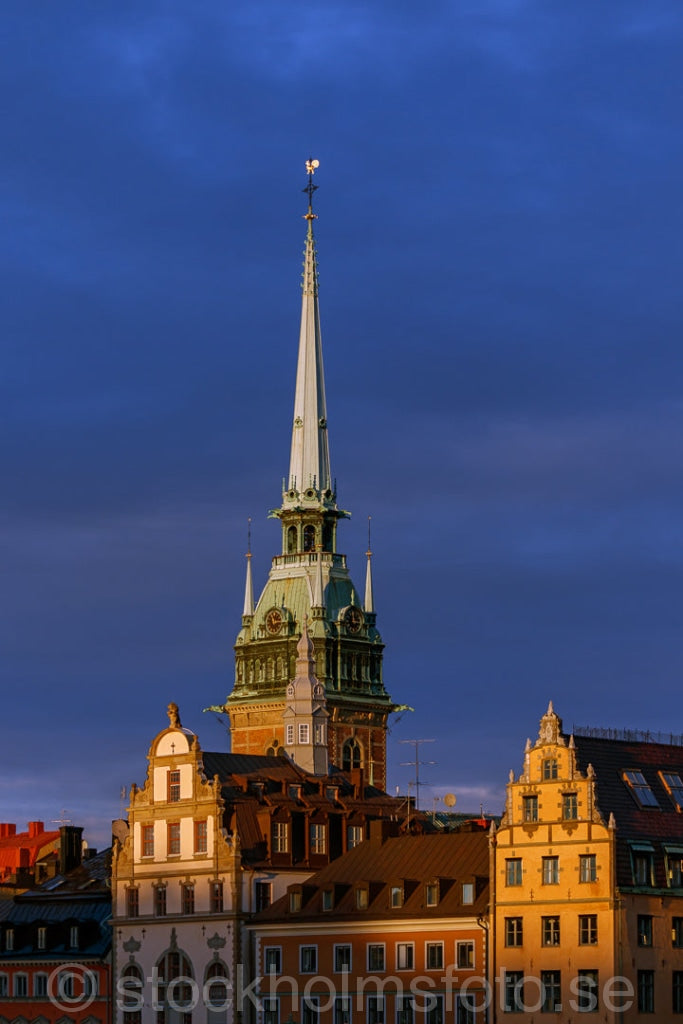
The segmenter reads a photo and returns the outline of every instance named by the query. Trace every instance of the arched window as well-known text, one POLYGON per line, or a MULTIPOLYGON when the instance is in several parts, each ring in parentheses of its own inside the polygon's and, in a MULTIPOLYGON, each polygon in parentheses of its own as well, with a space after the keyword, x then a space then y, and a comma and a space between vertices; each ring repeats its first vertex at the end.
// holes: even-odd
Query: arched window
POLYGON ((347 770, 356 769, 361 767, 362 752, 360 745, 357 740, 352 738, 347 740, 344 744, 342 750, 342 769, 347 770))
POLYGON ((122 999, 123 1017, 123 1024, 141 1024, 141 1012, 144 1000, 143 993, 144 978, 141 968, 136 963, 128 963, 121 972, 120 981, 120 987, 122 999))
POLYGON ((297 552, 297 530, 296 526, 290 526, 287 531, 287 553, 291 554, 297 552))
POLYGON ((304 526, 303 535, 303 542, 304 552, 315 551, 315 526, 308 524, 304 526))
POLYGON ((331 553, 333 546, 333 531, 332 524, 326 521, 323 525, 323 550, 331 553))
POLYGON ((193 974, 191 962, 183 952, 178 950, 168 950, 157 962, 158 992, 158 1001, 165 1011, 164 1024, 186 1024, 190 1020, 193 1001, 193 974))
POLYGON ((207 1024, 227 1024, 227 1012, 231 997, 231 990, 228 978, 228 971, 226 965, 221 960, 215 960, 208 966, 205 977, 204 992, 207 1010, 207 1024))

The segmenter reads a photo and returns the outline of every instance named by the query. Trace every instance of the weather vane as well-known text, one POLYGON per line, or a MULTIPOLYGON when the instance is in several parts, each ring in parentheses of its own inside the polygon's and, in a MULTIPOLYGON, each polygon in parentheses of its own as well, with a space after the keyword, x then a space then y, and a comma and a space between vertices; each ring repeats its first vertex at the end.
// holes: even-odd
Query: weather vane
POLYGON ((310 158, 305 163, 308 179, 308 184, 302 191, 308 194, 309 198, 309 210, 306 216, 308 219, 314 216, 312 213, 312 205, 313 193, 317 190, 318 186, 313 184, 313 176, 315 171, 319 166, 319 160, 310 158))

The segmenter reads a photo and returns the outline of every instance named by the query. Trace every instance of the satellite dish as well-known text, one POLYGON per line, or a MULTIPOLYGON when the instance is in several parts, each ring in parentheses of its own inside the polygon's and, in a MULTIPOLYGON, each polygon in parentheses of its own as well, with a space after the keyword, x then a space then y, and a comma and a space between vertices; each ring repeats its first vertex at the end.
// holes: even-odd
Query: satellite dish
POLYGON ((443 799, 444 803, 447 807, 454 807, 456 803, 456 798, 455 794, 451 793, 446 793, 443 799))

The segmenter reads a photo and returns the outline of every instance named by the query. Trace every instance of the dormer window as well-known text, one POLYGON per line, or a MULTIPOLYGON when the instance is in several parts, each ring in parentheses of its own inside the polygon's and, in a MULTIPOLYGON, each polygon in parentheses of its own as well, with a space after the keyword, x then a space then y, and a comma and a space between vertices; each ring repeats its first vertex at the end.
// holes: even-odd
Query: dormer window
POLYGON ((367 909, 369 904, 369 892, 367 886, 359 886, 356 890, 356 908, 360 910, 367 909))
POLYGON ((301 786, 297 784, 291 784, 289 787, 289 795, 292 800, 296 802, 299 802, 301 798, 301 786))
POLYGON ((178 802, 180 799, 180 770, 170 770, 168 773, 168 802, 178 802))
POLYGON ((679 813, 683 812, 683 781, 678 773, 660 772, 659 775, 662 782, 676 808, 679 813))
POLYGON ((462 904, 469 905, 474 903, 474 884, 470 882, 462 883, 462 904))
POLYGON ((553 780, 558 778, 558 762, 556 758, 545 758, 542 763, 542 780, 553 780))
POLYGON ((45 950, 46 948, 47 928, 43 926, 39 926, 37 930, 37 946, 38 950, 45 950))
POLYGON ((425 889, 425 905, 428 907, 435 907, 438 903, 438 886, 436 882, 426 884, 425 889))
POLYGON ((322 909, 324 911, 332 911, 334 903, 333 893, 333 889, 322 889, 321 899, 322 909))
POLYGON ((290 912, 295 913, 300 911, 302 907, 302 893, 298 890, 292 890, 289 895, 289 904, 290 912))
POLYGON ((623 773, 623 779, 629 788, 639 806, 644 809, 661 809, 658 801, 649 784, 640 770, 625 770, 623 773))
POLYGON ((78 948, 79 942, 79 929, 78 925, 72 925, 70 928, 70 936, 69 943, 71 948, 78 948))
POLYGON ((390 894, 390 904, 392 909, 400 908, 403 906, 404 898, 403 886, 396 885, 391 887, 390 894))
POLYGON ((7 928, 5 934, 5 950, 11 953, 14 949, 14 928, 7 928))
POLYGON ((631 843, 631 851, 634 885, 644 887, 651 887, 654 883, 654 850, 651 844, 647 843, 631 843))

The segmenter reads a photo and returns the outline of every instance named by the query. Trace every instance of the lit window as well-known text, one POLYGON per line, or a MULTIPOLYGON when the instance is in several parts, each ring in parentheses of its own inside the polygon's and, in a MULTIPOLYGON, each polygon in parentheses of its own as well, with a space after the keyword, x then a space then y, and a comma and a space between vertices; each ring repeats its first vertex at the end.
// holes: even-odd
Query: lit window
POLYGON ((675 948, 683 948, 683 917, 677 917, 672 917, 672 946, 675 948))
POLYGON ((304 945, 306 946, 300 946, 300 967, 301 973, 310 973, 315 974, 317 971, 317 946, 304 945))
POLYGON ((541 983, 542 1003, 541 1012, 561 1012, 561 971, 541 971, 541 983))
POLYGON ((544 916, 542 919, 542 946, 558 946, 560 943, 560 921, 559 916, 544 916))
POLYGON ((300 745, 309 744, 310 741, 309 736, 309 723, 299 723, 298 730, 298 741, 300 745))
POLYGON ((654 1013, 654 970, 638 970, 637 975, 637 1008, 640 1013, 654 1013))
POLYGON ((142 842, 142 857, 152 857, 154 854, 154 825, 150 824, 145 824, 141 826, 142 842))
POLYGON ((524 822, 538 822, 538 799, 537 795, 523 796, 523 818, 524 822))
POLYGON ((414 945, 411 941, 410 943, 397 943, 396 950, 396 965, 398 970, 411 970, 414 966, 414 945))
POLYGON ((578 800, 577 793, 573 792, 571 793, 564 793, 562 796, 562 814, 563 820, 576 820, 578 817, 578 800))
POLYGON ((641 771, 635 770, 628 770, 623 772, 623 778, 641 808, 648 808, 659 809, 659 804, 656 797, 641 771))
POLYGON ((180 799, 180 770, 169 770, 168 775, 168 802, 178 802, 180 799))
POLYGON ((579 1012, 594 1012, 598 1010, 599 975, 597 970, 592 970, 578 969, 578 976, 577 999, 577 1008, 579 1012))
POLYGON ((522 885, 522 858, 508 858, 506 861, 506 886, 518 886, 522 885))
POLYGON ((427 970, 439 970, 443 969, 444 958, 443 957, 443 942, 426 942, 425 958, 427 970))
POLYGON ((670 888, 683 888, 683 848, 677 847, 665 847, 666 855, 667 879, 670 888))
POLYGON ((637 940, 638 946, 649 947, 653 946, 653 919, 651 915, 638 915, 637 920, 637 940))
POLYGON ((326 826, 323 824, 310 824, 310 847, 311 853, 320 855, 326 853, 326 826))
POLYGON ((272 841, 272 853, 284 853, 288 852, 288 827, 286 822, 273 822, 271 831, 272 841))
POLYGON ((180 822, 173 822, 167 824, 167 851, 169 856, 173 856, 180 855, 180 822))
POLYGON ((334 945, 334 970, 338 973, 351 972, 351 945, 345 944, 343 945, 334 945))
POLYGON ((266 975, 273 974, 280 975, 282 967, 282 952, 280 947, 264 947, 264 971, 266 975))
POLYGON ((523 944, 523 921, 522 917, 507 917, 505 920, 505 947, 521 947, 523 944))
POLYGON ((683 781, 680 775, 676 773, 659 772, 659 775, 672 801, 679 812, 683 811, 683 781))
POLYGON ((542 765, 542 776, 543 780, 552 780, 558 778, 558 763, 556 758, 548 758, 543 760, 542 765))
POLYGON ((207 820, 198 820, 194 822, 194 852, 197 854, 207 854, 208 832, 208 824, 207 820))
POLYGON ((47 928, 43 926, 37 928, 37 946, 38 950, 45 950, 46 948, 47 928))
POLYGON ((593 945, 597 944, 598 938, 598 922, 597 915, 593 914, 579 915, 579 945, 593 945))
POLYGON ((580 855, 580 865, 579 880, 583 883, 593 882, 597 880, 596 854, 592 854, 580 855))
POLYGON ((458 968, 463 969, 474 969, 474 941, 460 941, 456 943, 456 963, 458 968))
POLYGON ((559 858, 556 856, 542 857, 542 880, 543 884, 559 884, 559 858))
POLYGON ((385 947, 383 943, 381 944, 368 944, 367 949, 367 968, 369 972, 383 972, 385 969, 385 947))

